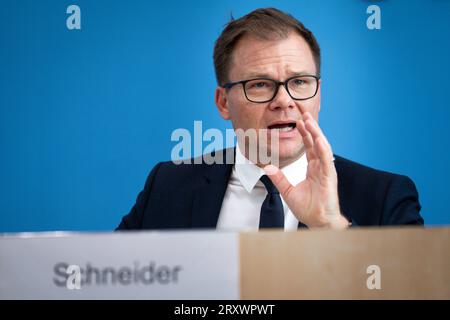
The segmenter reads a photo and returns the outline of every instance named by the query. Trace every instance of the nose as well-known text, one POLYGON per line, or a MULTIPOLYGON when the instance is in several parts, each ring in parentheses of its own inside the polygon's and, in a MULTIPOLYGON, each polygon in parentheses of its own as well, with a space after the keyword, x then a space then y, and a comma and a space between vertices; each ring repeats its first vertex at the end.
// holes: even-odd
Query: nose
POLYGON ((295 105, 293 100, 287 91, 284 85, 280 84, 279 85, 278 90, 273 100, 269 103, 269 107, 271 110, 282 109, 290 108, 294 108, 295 105))

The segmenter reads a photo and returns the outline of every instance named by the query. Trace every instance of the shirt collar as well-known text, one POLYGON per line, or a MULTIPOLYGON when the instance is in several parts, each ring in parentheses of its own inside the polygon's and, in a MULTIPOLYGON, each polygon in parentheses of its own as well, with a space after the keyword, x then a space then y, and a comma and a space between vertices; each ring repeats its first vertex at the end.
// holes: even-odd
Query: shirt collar
MULTIPOLYGON (((235 170, 236 176, 247 192, 251 193, 255 186, 258 184, 263 185, 258 181, 265 173, 263 169, 259 167, 244 156, 241 151, 238 144, 236 144, 236 153, 235 170)), ((306 175, 307 163, 306 155, 304 153, 300 158, 295 161, 287 166, 281 169, 290 183, 293 185, 296 185, 305 179, 306 175)))

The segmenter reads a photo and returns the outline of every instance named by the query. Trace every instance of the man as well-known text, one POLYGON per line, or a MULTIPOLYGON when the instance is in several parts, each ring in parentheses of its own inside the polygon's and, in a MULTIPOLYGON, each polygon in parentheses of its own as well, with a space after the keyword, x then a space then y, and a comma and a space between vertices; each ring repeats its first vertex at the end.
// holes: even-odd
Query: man
MULTIPOLYGON (((321 93, 320 66, 320 48, 313 34, 294 18, 276 9, 257 9, 242 18, 230 22, 217 40, 214 51, 214 61, 218 85, 215 95, 215 101, 220 115, 226 120, 231 120, 234 130, 266 130, 269 141, 276 139, 279 167, 262 163, 258 157, 251 157, 245 141, 239 141, 234 151, 235 163, 213 164, 175 164, 171 162, 159 163, 151 172, 144 187, 130 213, 123 218, 118 229, 214 228, 232 230, 270 228, 282 228, 295 231, 298 227, 344 229, 351 226, 423 224, 415 185, 409 178, 372 169, 333 155, 331 147, 318 124, 321 93)), ((223 156, 224 151, 218 151, 214 157, 223 156)), ((258 140, 259 147, 263 146, 264 141, 258 140)), ((265 147, 271 149, 266 140, 265 147)))

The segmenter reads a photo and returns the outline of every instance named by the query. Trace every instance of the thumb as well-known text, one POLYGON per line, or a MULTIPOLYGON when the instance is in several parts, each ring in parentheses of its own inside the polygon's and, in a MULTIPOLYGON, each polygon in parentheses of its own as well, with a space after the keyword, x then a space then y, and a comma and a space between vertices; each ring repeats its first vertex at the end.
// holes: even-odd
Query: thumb
POLYGON ((284 174, 280 169, 273 165, 267 165, 264 169, 265 172, 279 191, 282 196, 286 199, 289 197, 289 194, 293 187, 287 179, 284 174))

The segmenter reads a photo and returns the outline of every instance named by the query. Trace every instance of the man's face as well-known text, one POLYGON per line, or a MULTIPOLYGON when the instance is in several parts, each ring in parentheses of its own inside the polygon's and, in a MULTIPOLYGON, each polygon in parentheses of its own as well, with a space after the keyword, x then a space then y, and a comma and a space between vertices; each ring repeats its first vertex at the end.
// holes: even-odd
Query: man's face
MULTIPOLYGON (((240 129, 244 130, 251 129, 267 129, 269 138, 275 134, 275 129, 279 135, 279 162, 281 167, 298 159, 303 154, 303 142, 301 136, 296 128, 287 131, 276 129, 300 119, 303 112, 308 111, 317 121, 320 108, 320 81, 317 94, 311 99, 298 101, 291 98, 284 87, 280 86, 277 94, 272 101, 264 103, 256 103, 248 101, 245 95, 241 84, 236 85, 228 90, 218 87, 216 91, 216 103, 223 119, 231 120, 235 130, 240 129)), ((250 37, 243 37, 237 44, 234 50, 229 75, 230 82, 239 81, 262 77, 282 81, 299 74, 316 75, 316 68, 312 53, 306 41, 299 35, 291 33, 287 38, 275 40, 260 40, 250 37)), ((270 143, 266 146, 270 151, 270 143)))

